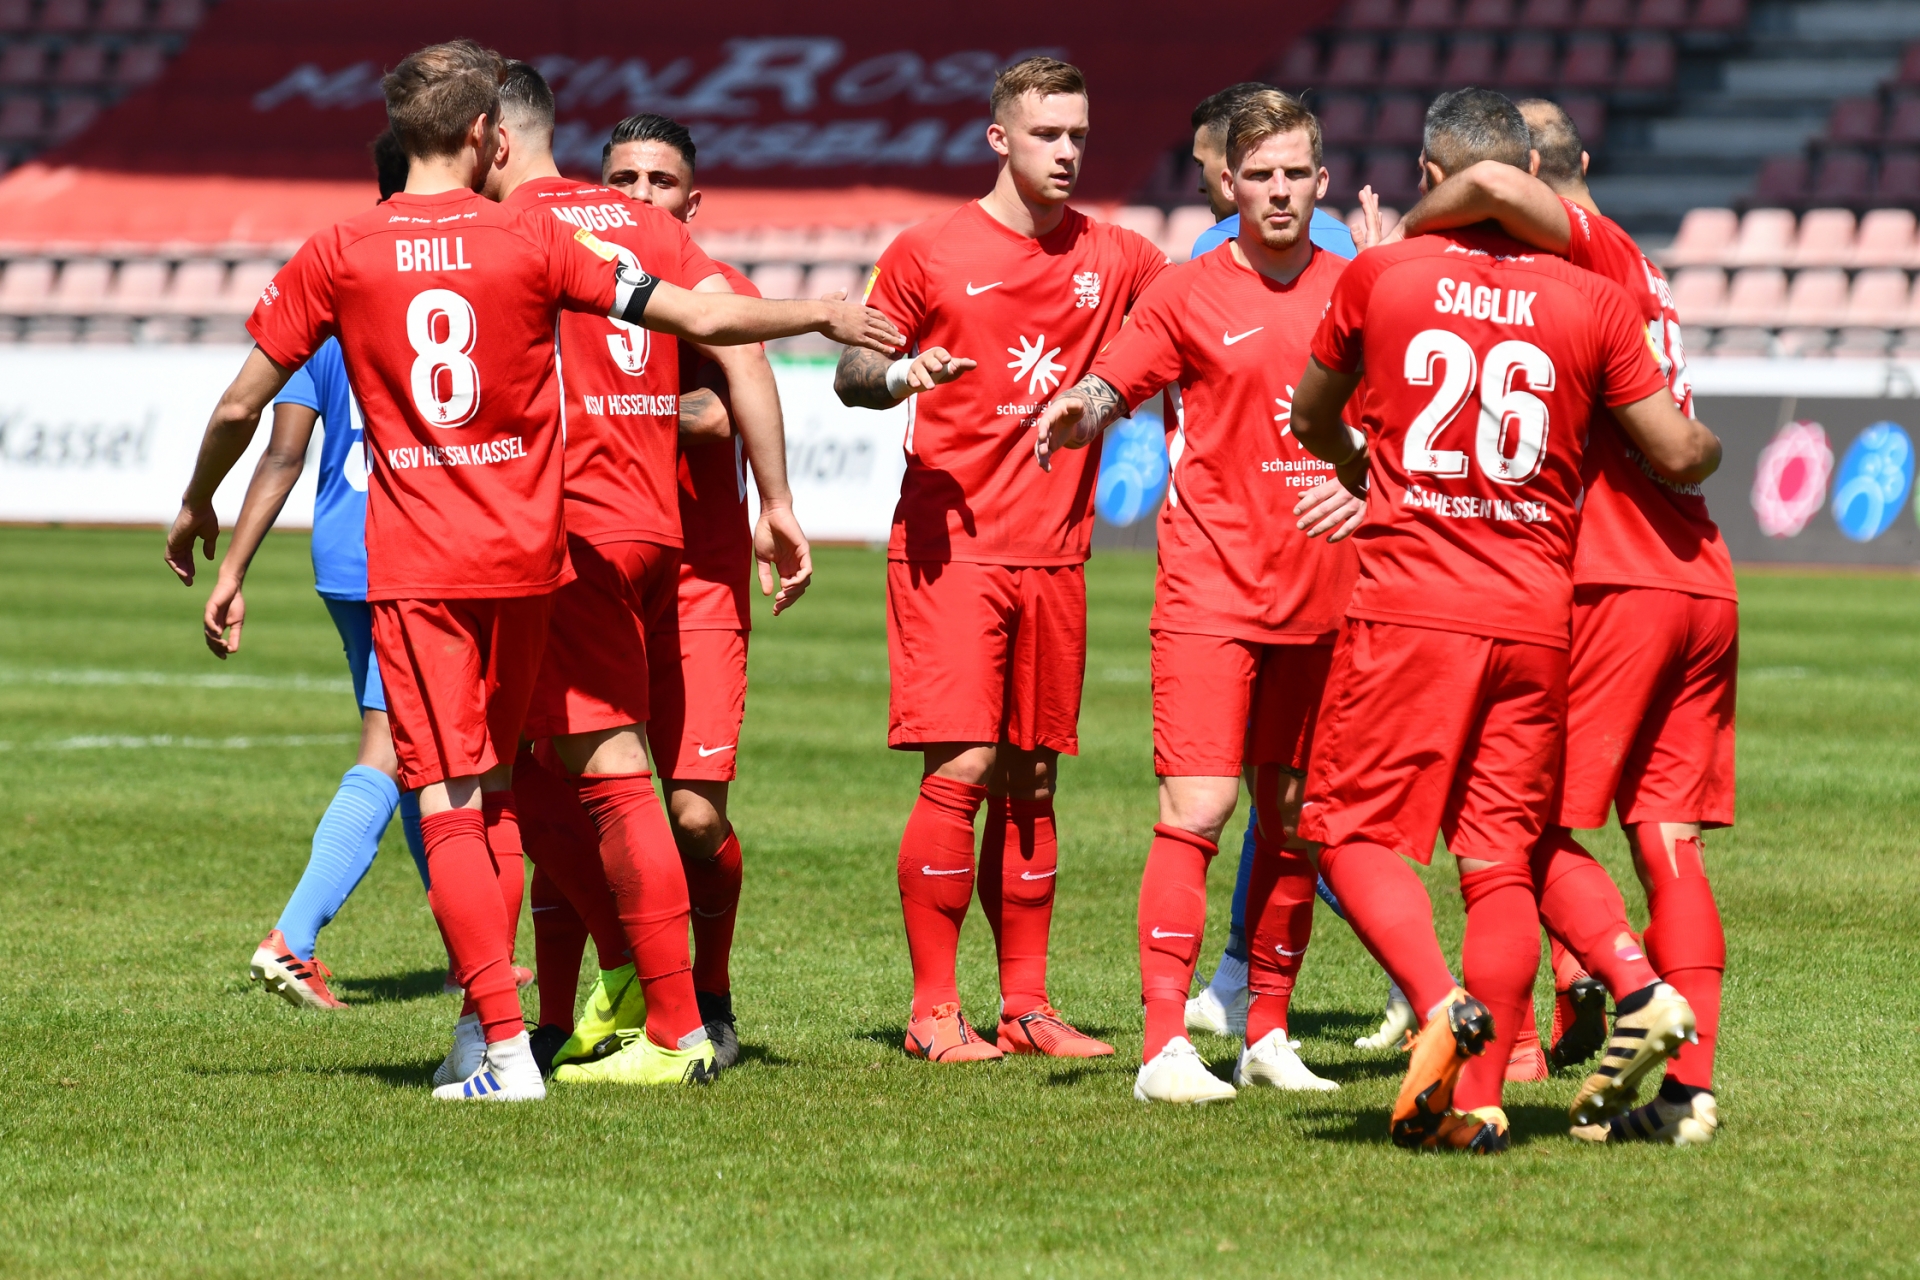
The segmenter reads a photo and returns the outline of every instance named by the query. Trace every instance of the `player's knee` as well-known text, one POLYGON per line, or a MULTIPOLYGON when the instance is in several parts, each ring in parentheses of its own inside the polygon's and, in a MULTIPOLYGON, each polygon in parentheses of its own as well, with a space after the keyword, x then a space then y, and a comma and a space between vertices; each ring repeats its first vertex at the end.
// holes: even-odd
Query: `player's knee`
POLYGON ((725 815, 701 798, 693 797, 690 804, 675 803, 670 810, 670 824, 676 844, 684 856, 702 859, 713 859, 731 829, 725 815))

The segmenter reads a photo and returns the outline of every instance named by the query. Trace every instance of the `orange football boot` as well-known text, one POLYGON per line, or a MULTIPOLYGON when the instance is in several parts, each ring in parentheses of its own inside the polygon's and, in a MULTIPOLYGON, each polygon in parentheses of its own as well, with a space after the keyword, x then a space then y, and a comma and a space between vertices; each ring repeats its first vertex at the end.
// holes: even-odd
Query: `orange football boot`
POLYGON ((1015 1017, 1000 1019, 997 1035, 997 1046, 1007 1054, 1034 1054, 1062 1058, 1090 1058, 1114 1055, 1114 1047, 1078 1031, 1064 1021, 1052 1006, 1044 1004, 1029 1012, 1015 1017))
POLYGON ((1456 986, 1443 1007, 1423 1027, 1412 1048, 1409 1067, 1392 1112, 1390 1131, 1394 1144, 1409 1148, 1420 1146, 1437 1131, 1451 1108, 1452 1091, 1467 1058, 1482 1054, 1494 1036, 1493 1018, 1485 1005, 1456 986))
POLYGON ((316 958, 302 959, 294 955, 287 945, 282 931, 275 928, 258 945, 250 963, 250 976, 267 990, 295 1006, 328 1009, 343 1009, 349 1007, 329 990, 326 979, 332 976, 331 970, 316 958))
POLYGON ((1509 1119, 1500 1107, 1484 1107, 1468 1112, 1450 1111, 1442 1118, 1436 1130, 1421 1144, 1424 1148, 1460 1150, 1474 1154, 1489 1155, 1502 1153, 1509 1147, 1509 1119))
POLYGON ((935 1007, 927 1017, 910 1018, 904 1044, 907 1053, 936 1063, 957 1063, 1000 1060, 1004 1055, 1000 1049, 982 1039, 964 1018, 957 1003, 950 1002, 935 1007))
POLYGON ((1549 1073, 1546 1056, 1539 1037, 1533 1006, 1530 999, 1524 1013, 1525 1021, 1509 1058, 1505 1073, 1505 1080, 1515 1082, 1536 1082, 1548 1079, 1549 1073))

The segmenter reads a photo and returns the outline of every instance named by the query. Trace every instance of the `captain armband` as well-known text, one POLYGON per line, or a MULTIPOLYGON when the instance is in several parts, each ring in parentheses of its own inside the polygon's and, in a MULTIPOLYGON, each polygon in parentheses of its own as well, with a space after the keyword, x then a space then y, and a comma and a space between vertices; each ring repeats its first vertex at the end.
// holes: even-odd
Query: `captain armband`
POLYGON ((633 325, 640 324, 652 295, 660 283, 659 279, 622 261, 616 269, 616 291, 614 304, 609 313, 609 317, 633 325))

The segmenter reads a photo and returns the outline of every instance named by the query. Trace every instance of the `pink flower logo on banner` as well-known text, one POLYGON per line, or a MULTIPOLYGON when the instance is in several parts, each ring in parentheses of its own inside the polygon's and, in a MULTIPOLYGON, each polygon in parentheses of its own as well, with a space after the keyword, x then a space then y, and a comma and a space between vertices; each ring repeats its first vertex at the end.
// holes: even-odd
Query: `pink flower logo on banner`
POLYGON ((1823 428, 1812 421, 1796 420, 1781 428, 1769 445, 1760 454, 1750 499, 1762 532, 1771 538, 1786 538, 1798 535, 1825 504, 1828 483, 1834 467, 1834 457, 1823 428))

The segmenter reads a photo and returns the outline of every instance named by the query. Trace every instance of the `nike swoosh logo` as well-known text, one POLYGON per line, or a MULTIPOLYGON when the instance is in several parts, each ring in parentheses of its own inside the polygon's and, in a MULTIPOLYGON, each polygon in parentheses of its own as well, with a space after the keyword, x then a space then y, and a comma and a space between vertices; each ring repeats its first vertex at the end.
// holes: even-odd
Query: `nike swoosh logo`
POLYGON ((1166 932, 1161 930, 1157 925, 1151 929, 1151 936, 1157 939, 1174 938, 1191 938, 1196 936, 1190 933, 1166 932))
POLYGON ((701 746, 697 748, 698 755, 703 758, 709 757, 726 751, 734 749, 736 744, 729 744, 721 747, 710 749, 701 746))
POLYGON ((1284 957, 1293 958, 1300 956, 1304 954, 1304 948, 1297 950, 1290 950, 1276 945, 1274 949, 1280 955, 1284 957))
POLYGON ((692 914, 701 918, 716 919, 725 917, 728 913, 724 910, 712 912, 705 911, 697 907, 692 907, 692 914))
POLYGON ((969 281, 966 286, 966 291, 969 296, 975 296, 998 287, 1004 283, 1004 281, 999 281, 983 286, 975 287, 969 281))
POLYGON ((936 870, 927 865, 923 865, 922 874, 934 876, 972 874, 972 868, 962 868, 946 870, 936 870))
POLYGON ((1026 881, 1036 881, 1054 877, 1057 873, 1057 870, 1037 875, 1023 871, 1020 878, 1026 881))
POLYGON ((1223 332, 1223 344, 1229 347, 1263 330, 1265 326, 1259 326, 1254 329, 1237 335, 1228 335, 1223 332))

